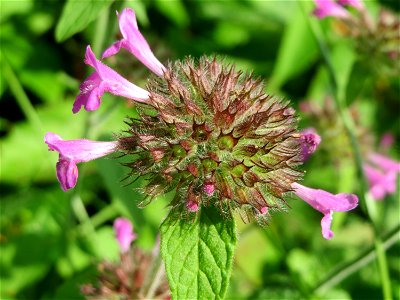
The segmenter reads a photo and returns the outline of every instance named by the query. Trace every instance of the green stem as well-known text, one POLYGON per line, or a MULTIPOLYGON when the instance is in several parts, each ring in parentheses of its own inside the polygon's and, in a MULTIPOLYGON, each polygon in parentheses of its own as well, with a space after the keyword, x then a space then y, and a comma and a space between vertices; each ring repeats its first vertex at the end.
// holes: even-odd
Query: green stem
POLYGON ((385 251, 382 248, 382 242, 379 236, 379 232, 374 213, 370 207, 374 204, 371 198, 368 204, 366 195, 367 187, 366 181, 362 165, 362 157, 356 134, 355 126, 352 118, 348 111, 344 105, 346 103, 345 94, 339 92, 334 69, 330 57, 329 50, 325 42, 322 30, 318 22, 309 17, 307 14, 304 4, 299 0, 298 2, 303 11, 310 26, 312 32, 319 46, 323 58, 327 68, 330 83, 336 105, 350 140, 354 157, 355 157, 355 164, 360 186, 360 200, 362 208, 366 213, 372 224, 374 229, 375 243, 375 250, 377 254, 379 270, 382 283, 382 290, 384 299, 392 299, 390 278, 387 266, 387 260, 385 251))
MULTIPOLYGON (((377 245, 368 249, 357 257, 339 266, 329 273, 330 274, 315 287, 313 291, 318 294, 321 294, 335 286, 345 279, 365 266, 370 263, 376 258, 379 260, 380 253, 377 250, 377 245)), ((387 250, 400 240, 400 225, 398 225, 384 238, 382 243, 378 246, 380 252, 387 250)), ((386 293, 390 294, 390 288, 386 293)), ((388 288, 387 286, 382 288, 388 288)))
POLYGON ((95 229, 92 223, 81 198, 78 193, 74 193, 71 199, 71 203, 74 213, 78 220, 81 224, 82 232, 85 234, 94 234, 95 236, 95 229))
POLYGON ((2 68, 4 77, 9 85, 10 89, 22 111, 33 127, 43 133, 43 126, 41 121, 37 114, 35 109, 32 104, 25 92, 22 85, 17 77, 8 61, 7 57, 5 56, 4 52, 0 51, 0 55, 2 58, 2 68))
POLYGON ((146 275, 145 280, 140 290, 139 294, 145 299, 153 299, 156 291, 160 284, 165 273, 164 268, 163 261, 161 256, 160 247, 157 241, 154 251, 153 249, 154 254, 152 262, 151 267, 146 275))
MULTIPOLYGON (((91 217, 90 218, 90 223, 93 228, 96 228, 100 226, 106 222, 115 218, 118 216, 118 212, 113 204, 110 204, 91 217)), ((84 230, 85 226, 87 226, 87 219, 82 218, 82 219, 84 223, 80 224, 78 228, 78 230, 84 230)), ((82 214, 83 216, 83 213, 79 213, 82 214)))

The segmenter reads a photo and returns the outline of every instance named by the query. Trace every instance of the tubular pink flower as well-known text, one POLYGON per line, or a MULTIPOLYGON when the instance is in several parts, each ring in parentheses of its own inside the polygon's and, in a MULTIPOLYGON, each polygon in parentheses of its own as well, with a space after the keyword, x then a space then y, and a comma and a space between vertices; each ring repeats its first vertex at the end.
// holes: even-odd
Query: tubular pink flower
POLYGON ((137 58, 148 68, 157 75, 161 77, 165 69, 161 62, 155 57, 143 35, 139 31, 134 11, 130 8, 125 8, 120 15, 116 12, 119 19, 119 25, 121 33, 123 37, 122 39, 116 42, 103 52, 102 59, 114 55, 119 52, 121 48, 124 48, 134 55, 137 58))
POLYGON ((347 211, 355 208, 358 204, 358 199, 356 195, 352 194, 342 193, 334 195, 330 193, 323 190, 318 189, 314 189, 303 186, 297 183, 293 183, 292 186, 296 195, 315 209, 319 211, 324 214, 324 216, 321 221, 322 233, 323 237, 328 240, 333 237, 333 233, 330 228, 331 227, 332 217, 333 212, 347 211))
POLYGON ((355 8, 360 11, 364 9, 364 4, 359 0, 338 0, 338 3, 341 5, 346 5, 351 6, 355 8))
POLYGON ((321 137, 317 134, 314 128, 308 128, 306 129, 305 129, 300 132, 301 138, 302 144, 301 142, 302 156, 304 161, 306 161, 309 157, 317 148, 321 141, 321 137))
POLYGON ((339 4, 332 0, 314 0, 316 4, 316 8, 314 9, 313 13, 317 18, 321 19, 329 16, 341 18, 347 18, 349 15, 348 11, 340 5, 339 4))
POLYGON ((374 200, 381 200, 388 194, 394 193, 396 189, 396 172, 393 171, 383 172, 380 170, 368 165, 369 164, 364 164, 363 168, 369 184, 369 192, 374 200))
POLYGON ((77 140, 63 140, 59 135, 49 132, 45 136, 45 142, 48 146, 50 151, 55 151, 59 152, 59 159, 56 166, 57 172, 57 177, 62 189, 65 191, 74 187, 76 184, 78 176, 78 169, 76 164, 89 161, 106 155, 115 151, 116 150, 117 142, 100 142, 83 139, 77 140))
POLYGON ((96 58, 89 45, 86 50, 85 59, 85 63, 93 67, 96 70, 80 85, 80 92, 75 101, 72 109, 73 113, 77 113, 83 105, 87 111, 97 110, 100 105, 100 100, 105 91, 113 94, 131 99, 140 102, 146 103, 149 97, 149 93, 145 90, 133 84, 124 78, 115 71, 101 62, 96 58))
POLYGON ((120 247, 121 253, 125 253, 129 250, 131 242, 136 239, 136 235, 133 231, 133 226, 131 222, 127 219, 125 218, 117 218, 114 222, 113 226, 116 237, 117 240, 120 247))
POLYGON ((387 194, 391 194, 395 192, 396 188, 396 183, 397 175, 400 171, 400 163, 390 158, 380 154, 376 153, 370 153, 367 158, 367 163, 364 164, 364 171, 368 181, 369 185, 369 191, 372 197, 376 200, 382 200, 387 194))
POLYGON ((375 165, 379 167, 386 172, 392 172, 399 173, 400 171, 400 163, 388 157, 381 154, 376 153, 372 153, 368 155, 368 160, 371 162, 375 165))

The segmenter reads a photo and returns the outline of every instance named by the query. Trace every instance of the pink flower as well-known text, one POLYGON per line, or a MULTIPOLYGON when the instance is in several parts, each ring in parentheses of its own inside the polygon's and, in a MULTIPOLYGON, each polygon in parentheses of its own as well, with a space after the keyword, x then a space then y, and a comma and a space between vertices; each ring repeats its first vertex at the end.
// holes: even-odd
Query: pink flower
POLYGON ((321 19, 329 16, 341 18, 347 18, 349 15, 348 11, 339 4, 332 0, 314 0, 316 4, 316 8, 314 9, 313 13, 317 18, 321 19))
POLYGON ((45 142, 51 151, 55 150, 55 151, 59 152, 59 159, 56 166, 57 172, 57 177, 62 189, 65 191, 74 187, 76 184, 78 176, 78 172, 77 163, 86 162, 106 155, 115 151, 116 150, 117 142, 100 142, 83 139, 77 140, 64 140, 56 134, 48 132, 45 137, 45 142))
POLYGON ((124 218, 118 218, 114 221, 113 228, 114 226, 115 235, 120 247, 121 253, 124 253, 128 251, 132 242, 132 241, 136 239, 136 235, 133 231, 133 226, 131 222, 128 219, 124 218))
POLYGON ((145 39, 138 29, 136 18, 134 11, 130 8, 125 8, 120 15, 117 14, 119 21, 119 25, 123 38, 115 43, 105 50, 102 56, 103 59, 110 56, 114 55, 119 52, 121 48, 124 48, 130 52, 136 57, 147 67, 153 72, 159 76, 163 76, 165 68, 160 62, 154 55, 145 39))
POLYGON ((374 200, 382 200, 388 194, 394 193, 396 189, 396 172, 389 172, 385 173, 381 170, 374 168, 367 164, 364 164, 364 171, 368 181, 369 187, 369 192, 374 200))
POLYGON ((313 152, 315 152, 316 148, 317 148, 321 141, 321 137, 317 134, 314 128, 309 128, 305 129, 300 132, 301 136, 301 141, 302 141, 301 145, 301 149, 303 160, 306 161, 313 152))
POLYGON ((369 154, 368 159, 369 161, 377 166, 379 166, 383 171, 388 172, 394 172, 399 173, 400 171, 400 163, 386 156, 376 153, 373 153, 369 154))
POLYGON ((319 211, 324 214, 324 216, 321 221, 322 233, 323 237, 328 240, 333 237, 333 233, 330 228, 331 226, 333 212, 347 211, 355 208, 358 204, 358 199, 356 195, 352 194, 341 193, 334 195, 330 193, 323 190, 318 189, 314 189, 303 186, 297 183, 293 183, 292 186, 296 195, 315 209, 319 211))
POLYGON ((140 102, 147 102, 149 95, 147 91, 133 84, 124 78, 115 71, 97 60, 89 45, 86 50, 85 59, 85 63, 93 67, 96 70, 80 85, 80 92, 75 101, 72 109, 73 113, 77 113, 83 105, 87 111, 97 110, 100 105, 100 100, 105 91, 113 94, 131 99, 140 102))
POLYGON ((400 163, 389 158, 383 155, 376 153, 371 153, 367 158, 367 162, 364 164, 363 168, 369 184, 369 192, 375 200, 382 200, 386 195, 394 193, 396 189, 396 183, 397 175, 400 171, 400 163))

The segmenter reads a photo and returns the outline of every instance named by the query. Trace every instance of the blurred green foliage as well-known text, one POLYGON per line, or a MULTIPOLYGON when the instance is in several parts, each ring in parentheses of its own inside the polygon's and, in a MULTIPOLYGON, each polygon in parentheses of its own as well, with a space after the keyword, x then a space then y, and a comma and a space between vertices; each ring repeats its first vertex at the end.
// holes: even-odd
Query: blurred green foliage
MULTIPOLYGON (((113 12, 127 6, 135 8, 141 30, 162 62, 183 57, 218 54, 244 70, 266 79, 268 91, 292 100, 294 106, 305 99, 321 104, 330 93, 326 71, 318 46, 306 20, 310 15, 305 14, 294 1, 102 1, 67 1, 35 0, 13 1, 0 1, 0 65, 1 202, 0 235, 0 299, 81 299, 79 285, 94 279, 96 262, 103 260, 118 260, 118 250, 111 226, 114 218, 123 215, 131 219, 139 236, 136 243, 145 249, 151 249, 157 236, 159 225, 167 212, 166 199, 161 199, 143 209, 136 208, 142 197, 134 188, 140 186, 140 180, 127 186, 121 181, 128 171, 111 157, 81 165, 79 183, 74 191, 62 192, 55 178, 56 153, 49 153, 43 139, 46 131, 56 132, 66 139, 88 138, 108 140, 125 128, 123 121, 126 115, 134 113, 127 102, 105 94, 101 109, 97 112, 72 114, 72 104, 80 83, 90 71, 82 62, 86 45, 91 43, 98 54, 117 38, 117 18, 113 12)), ((302 202, 293 199, 289 204, 292 208, 285 214, 275 214, 267 228, 261 228, 254 224, 245 224, 238 218, 240 234, 228 299, 292 299, 296 298, 347 299, 381 299, 380 280, 375 261, 369 263, 328 289, 321 292, 318 287, 340 263, 350 261, 374 244, 373 229, 364 212, 358 209, 347 214, 335 214, 334 227, 336 237, 328 242, 321 237, 319 223, 321 215, 302 202)), ((321 20, 332 54, 340 91, 347 95, 348 105, 352 103, 357 106, 359 120, 378 141, 383 132, 392 132, 396 138, 400 136, 399 79, 382 73, 373 73, 363 57, 358 56, 351 42, 335 33, 329 20, 321 20)), ((317 152, 305 166, 307 184, 334 192, 354 192, 358 190, 353 163, 346 157, 339 166, 328 159, 329 155, 341 160, 340 149, 331 148, 329 153, 317 152)), ((399 191, 376 204, 380 230, 383 235, 399 224, 399 191)), ((145 82, 144 66, 135 63, 135 58, 127 55, 125 61, 109 60, 126 76, 142 86, 145 82)), ((399 243, 387 252, 394 295, 399 300, 400 282, 399 243)), ((397 139, 390 155, 395 155, 400 146, 397 139)), ((302 127, 310 126, 312 120, 302 118, 302 127)), ((379 4, 372 1, 367 5, 373 9, 379 4)), ((313 5, 310 1, 306 6, 310 11, 313 5)))

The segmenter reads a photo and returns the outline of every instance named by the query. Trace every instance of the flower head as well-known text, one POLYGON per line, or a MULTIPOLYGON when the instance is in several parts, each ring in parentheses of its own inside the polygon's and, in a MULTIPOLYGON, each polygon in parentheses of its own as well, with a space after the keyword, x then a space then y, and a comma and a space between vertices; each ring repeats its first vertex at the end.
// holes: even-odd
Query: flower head
POLYGON ((136 17, 134 11, 129 8, 125 8, 120 15, 117 13, 119 20, 119 25, 123 38, 112 45, 107 49, 103 52, 102 58, 105 58, 114 55, 119 52, 121 48, 124 48, 134 55, 136 57, 147 67, 153 72, 159 76, 163 76, 165 68, 154 55, 149 46, 147 42, 140 32, 136 21, 136 17))
POLYGON ((59 159, 56 166, 57 172, 57 177, 62 189, 65 191, 74 187, 76 184, 78 176, 78 172, 77 163, 86 162, 106 155, 115 151, 117 144, 116 142, 97 142, 84 139, 76 140, 63 140, 59 135, 49 132, 45 135, 45 142, 51 151, 55 151, 59 152, 59 159))
POLYGON ((149 176, 144 192, 150 200, 172 190, 176 190, 176 197, 171 204, 174 208, 195 212, 202 206, 212 203, 224 213, 233 208, 242 208, 248 215, 257 217, 268 208, 279 210, 285 208, 284 196, 291 191, 291 183, 298 181, 302 176, 302 172, 296 168, 302 164, 301 139, 296 129, 297 121, 294 109, 290 108, 287 102, 265 94, 263 83, 237 71, 216 58, 201 57, 199 61, 188 59, 168 65, 162 78, 152 76, 147 85, 150 95, 148 104, 156 110, 149 116, 144 110, 140 114, 140 119, 131 119, 129 134, 119 140, 119 149, 133 158, 129 165, 132 169, 132 173, 149 176))
POLYGON ((319 211, 324 214, 324 216, 321 221, 322 233, 323 237, 328 240, 333 237, 333 233, 330 228, 331 226, 333 212, 341 212, 351 210, 355 208, 358 204, 358 199, 356 195, 352 194, 342 193, 334 195, 330 193, 323 190, 318 189, 314 189, 303 186, 297 183, 293 183, 292 186, 296 195, 315 209, 319 211))
POLYGON ((105 91, 113 94, 131 99, 140 102, 147 102, 149 95, 147 91, 131 83, 109 67, 105 65, 97 59, 89 46, 86 48, 85 62, 96 70, 80 85, 80 92, 75 101, 73 107, 73 113, 77 113, 83 105, 87 111, 97 110, 100 105, 100 100, 105 91))
POLYGON ((128 251, 132 242, 132 241, 136 239, 136 235, 133 231, 133 226, 131 222, 128 219, 124 218, 117 218, 114 222, 113 226, 115 232, 116 238, 119 244, 121 252, 124 253, 128 251))

